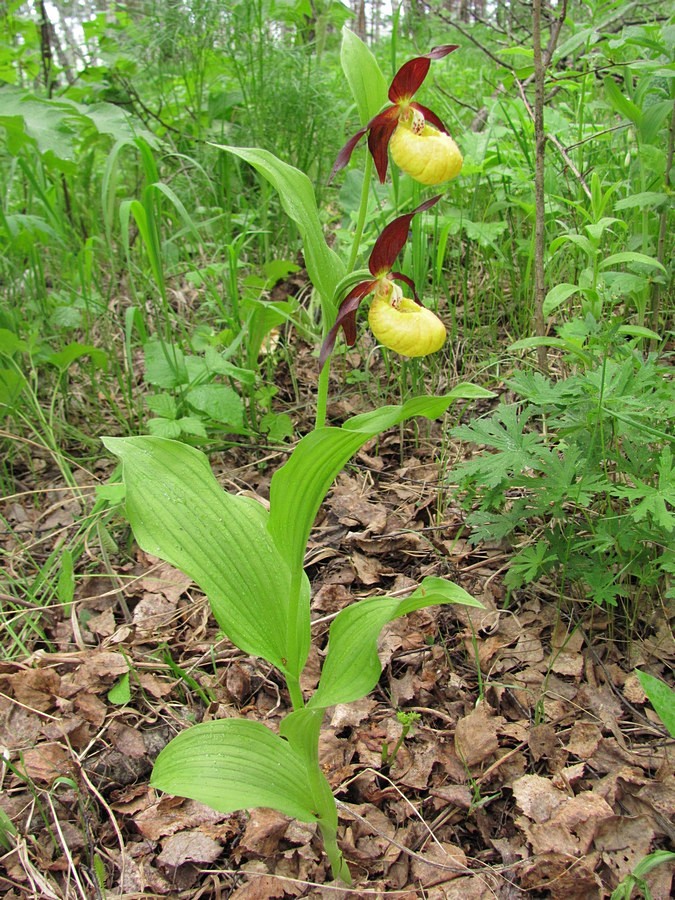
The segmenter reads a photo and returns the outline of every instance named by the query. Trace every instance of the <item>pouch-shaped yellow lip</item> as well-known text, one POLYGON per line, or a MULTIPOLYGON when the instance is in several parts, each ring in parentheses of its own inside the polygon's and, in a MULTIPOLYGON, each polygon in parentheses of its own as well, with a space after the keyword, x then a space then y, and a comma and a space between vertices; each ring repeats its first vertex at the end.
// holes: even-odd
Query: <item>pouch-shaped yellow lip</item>
POLYGON ((370 327, 374 335, 381 344, 403 356, 412 357, 426 356, 439 350, 444 344, 446 337, 446 329, 440 319, 430 310, 407 298, 402 298, 394 306, 387 297, 376 295, 371 304, 368 318, 370 327))
POLYGON ((390 143, 392 157, 398 167, 422 184, 435 185, 456 177, 461 170, 463 163, 462 154, 453 139, 427 123, 419 134, 414 132, 408 125, 403 123, 398 125, 393 134, 390 143))

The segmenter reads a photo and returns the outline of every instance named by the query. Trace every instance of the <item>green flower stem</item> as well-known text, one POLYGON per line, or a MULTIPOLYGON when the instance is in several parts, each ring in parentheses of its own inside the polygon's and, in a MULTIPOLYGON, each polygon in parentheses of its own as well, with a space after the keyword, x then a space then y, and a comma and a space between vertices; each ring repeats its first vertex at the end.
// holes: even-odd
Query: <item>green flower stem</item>
POLYGON ((366 153, 366 160, 364 171, 359 210, 356 227, 349 259, 346 270, 350 271, 354 269, 359 250, 367 213, 371 179, 373 167, 373 161, 370 153, 366 153))
POLYGON ((352 877, 348 866, 338 846, 336 830, 320 821, 319 826, 322 836, 325 851, 331 866, 332 873, 335 880, 340 880, 348 885, 352 885, 352 877))
POLYGON ((319 374, 315 423, 315 429, 325 426, 326 418, 331 357, 329 356, 319 374))
MULTIPOLYGON (((291 650, 295 651, 295 646, 297 642, 298 628, 298 621, 301 599, 301 585, 302 569, 291 572, 291 581, 289 591, 289 601, 287 625, 287 645, 290 654, 291 650)), ((305 703, 300 686, 299 675, 287 673, 285 677, 294 711, 303 707, 305 703)))
POLYGON ((304 700, 300 686, 299 679, 297 676, 286 675, 286 681, 287 685, 294 710, 304 707, 304 700))
MULTIPOLYGON (((355 266, 365 225, 373 166, 371 154, 367 152, 357 222, 347 267, 347 271, 353 270, 355 266)), ((326 420, 326 416, 331 358, 329 356, 319 376, 317 395, 317 401, 315 421, 315 428, 324 427, 326 420)), ((324 315, 324 340, 328 330, 326 319, 324 315)))

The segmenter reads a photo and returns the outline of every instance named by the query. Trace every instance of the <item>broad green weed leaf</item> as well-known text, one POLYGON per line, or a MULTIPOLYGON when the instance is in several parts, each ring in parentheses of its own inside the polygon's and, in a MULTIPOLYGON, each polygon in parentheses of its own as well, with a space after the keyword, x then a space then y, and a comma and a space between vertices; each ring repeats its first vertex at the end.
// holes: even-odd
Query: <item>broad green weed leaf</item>
POLYGON ((345 273, 344 265, 335 252, 329 248, 324 236, 313 187, 309 179, 304 173, 280 160, 268 151, 256 148, 246 148, 215 144, 213 146, 237 156, 254 167, 278 192, 282 206, 287 214, 298 226, 303 241, 305 261, 310 279, 328 308, 330 308, 335 287, 345 273))
POLYGON ((633 251, 625 251, 608 256, 600 262, 600 268, 604 269, 614 265, 623 263, 630 264, 630 263, 639 264, 659 269, 666 274, 666 269, 660 261, 655 258, 639 252, 633 251))
POLYGON ((172 420, 176 419, 177 415, 177 406, 175 398, 169 394, 165 393, 161 393, 156 395, 151 395, 145 398, 145 403, 149 410, 161 417, 172 420))
POLYGON ((26 91, 5 84, 0 89, 0 124, 6 131, 8 148, 11 154, 18 155, 26 145, 35 145, 39 153, 49 161, 56 163, 61 170, 71 173, 75 168, 75 156, 76 124, 72 122, 72 112, 68 105, 60 102, 43 100, 33 97, 26 91))
POLYGON ((616 211, 635 208, 658 207, 665 203, 668 199, 668 195, 664 193, 648 191, 630 195, 627 197, 615 202, 614 207, 616 211))
POLYGON ((675 692, 669 685, 657 678, 637 669, 635 674, 656 712, 671 736, 675 739, 675 692))
POLYGON ((192 408, 205 414, 215 421, 223 423, 240 430, 244 424, 243 402, 240 396, 230 387, 224 384, 212 383, 198 386, 189 390, 186 395, 187 401, 192 408))
POLYGON ((388 406, 347 420, 341 428, 323 427, 309 433, 297 445, 286 464, 273 475, 270 490, 270 530, 290 568, 301 567, 309 534, 320 505, 334 479, 348 460, 369 438, 414 416, 433 418, 443 415, 455 400, 492 397, 491 391, 469 383, 462 383, 446 395, 438 397, 423 396, 411 399, 401 406, 388 406))
POLYGON ((178 419, 177 423, 180 427, 181 431, 186 434, 191 434, 199 437, 206 438, 207 434, 206 429, 201 419, 191 416, 185 416, 178 419))
POLYGON ((355 700, 367 695, 377 682, 381 673, 381 666, 377 652, 377 641, 383 625, 416 609, 448 603, 456 603, 481 608, 482 604, 457 585, 440 578, 429 577, 424 579, 416 591, 409 597, 403 600, 389 597, 376 597, 364 600, 347 607, 340 612, 331 625, 327 655, 323 665, 319 686, 308 704, 312 708, 330 706, 355 700))
POLYGON ((153 339, 143 344, 144 362, 144 382, 166 389, 174 388, 187 383, 189 379, 184 355, 181 349, 174 345, 168 345, 153 339))
POLYGON ((582 289, 577 285, 566 283, 561 283, 552 288, 547 294, 543 303, 543 314, 546 316, 550 315, 555 309, 563 303, 571 296, 582 289))
POLYGON ((621 115, 630 120, 636 124, 640 123, 642 116, 642 110, 626 96, 611 76, 605 76, 604 81, 605 91, 608 99, 612 107, 621 115))
POLYGON ((287 616, 291 578, 288 567, 280 555, 266 527, 267 513, 259 503, 225 493, 212 474, 207 458, 194 448, 158 437, 104 438, 104 445, 123 462, 123 477, 126 487, 126 513, 138 543, 145 551, 169 562, 190 576, 206 592, 218 623, 231 640, 247 653, 260 655, 285 672, 299 673, 306 659, 309 645, 308 586, 303 581, 301 613, 291 651, 287 645, 287 616))
POLYGON ((11 355, 17 352, 27 351, 29 347, 28 343, 24 340, 20 338, 11 330, 4 328, 0 328, 0 354, 11 355))
POLYGON ((344 27, 342 33, 341 56, 341 64, 357 107, 361 124, 365 126, 380 110, 387 101, 387 83, 378 63, 372 52, 362 40, 348 28, 344 27))
POLYGON ((660 132, 664 125, 666 120, 672 113, 672 100, 665 100, 653 104, 645 109, 639 124, 639 129, 642 140, 647 143, 656 143, 660 132))
POLYGON ((174 440, 179 439, 183 430, 181 426, 175 419, 171 419, 159 416, 159 417, 148 419, 147 424, 147 430, 151 435, 174 440))
POLYGON ((634 337, 650 340, 660 341, 661 337, 659 334, 651 329, 642 326, 634 325, 621 325, 618 329, 618 333, 634 337))
POLYGON ((67 371, 71 364, 85 356, 89 357, 97 369, 106 369, 108 362, 108 355, 105 350, 88 345, 84 345, 77 343, 73 343, 66 345, 62 350, 51 354, 47 357, 47 361, 63 371, 67 371))
POLYGON ((0 418, 10 413, 21 396, 24 387, 27 383, 25 376, 17 368, 0 368, 0 418))
POLYGON ((107 694, 107 698, 109 702, 115 705, 122 706, 127 704, 131 701, 130 673, 126 672, 119 678, 107 694))
POLYGON ((178 734, 160 753, 154 765, 151 781, 152 786, 167 793, 185 797, 201 802, 222 813, 259 807, 271 808, 304 822, 316 822, 317 818, 312 803, 312 787, 303 758, 284 740, 261 723, 250 720, 229 718, 198 724, 178 734))

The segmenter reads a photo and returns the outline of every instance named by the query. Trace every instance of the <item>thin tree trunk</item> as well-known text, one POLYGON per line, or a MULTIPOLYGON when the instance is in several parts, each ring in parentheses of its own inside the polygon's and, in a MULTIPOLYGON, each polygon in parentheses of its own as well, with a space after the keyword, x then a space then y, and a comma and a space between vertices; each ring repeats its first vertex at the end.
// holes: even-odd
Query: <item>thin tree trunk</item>
MULTIPOLYGON (((545 70, 542 56, 541 37, 541 8, 542 0, 533 0, 533 36, 535 93, 534 116, 535 140, 535 248, 534 271, 534 331, 537 336, 545 336, 545 321, 543 311, 543 304, 546 292, 544 264, 545 244, 545 205, 544 172, 546 137, 544 130, 544 120, 545 70)), ((539 367, 545 373, 548 369, 547 351, 545 346, 540 346, 537 351, 539 367)))
POLYGON ((356 33, 364 42, 366 39, 366 23, 365 4, 365 0, 357 0, 355 5, 356 21, 355 23, 356 27, 356 33))
MULTIPOLYGON (((667 156, 665 171, 665 185, 667 194, 671 190, 670 173, 672 168, 675 149, 675 105, 674 103, 671 118, 669 133, 667 156)), ((668 257, 666 250, 668 223, 668 211, 665 207, 660 216, 657 249, 657 259, 666 266, 668 257)), ((661 302, 662 287, 660 283, 653 282, 652 299, 651 323, 653 331, 658 331, 661 302)), ((672 322, 666 322, 666 327, 672 327, 672 322)), ((653 342, 652 350, 656 349, 653 342)))

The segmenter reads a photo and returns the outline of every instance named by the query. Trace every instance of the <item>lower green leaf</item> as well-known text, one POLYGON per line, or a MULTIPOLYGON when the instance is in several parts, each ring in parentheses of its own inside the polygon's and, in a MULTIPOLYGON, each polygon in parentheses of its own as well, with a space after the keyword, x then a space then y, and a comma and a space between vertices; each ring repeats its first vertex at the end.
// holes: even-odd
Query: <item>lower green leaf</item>
POLYGON ((331 484, 346 462, 369 438, 414 416, 421 416, 432 419, 443 415, 453 403, 460 399, 488 398, 495 395, 490 391, 470 383, 461 383, 447 394, 440 396, 421 396, 412 398, 399 406, 390 405, 348 419, 342 427, 322 427, 307 434, 295 448, 287 462, 273 476, 270 489, 270 530, 283 556, 291 568, 301 567, 310 531, 320 505, 331 484))
POLYGON ((314 822, 319 818, 312 804, 312 787, 305 762, 290 744, 261 723, 243 719, 228 719, 200 723, 179 734, 161 751, 154 765, 151 781, 152 786, 167 793, 199 801, 222 813, 259 807, 271 808, 304 822, 314 822))
POLYGON ((382 627, 390 621, 415 610, 434 605, 454 603, 481 608, 482 604, 457 585, 440 578, 430 577, 424 579, 416 591, 409 598, 373 597, 342 609, 330 627, 328 650, 323 666, 318 688, 308 705, 313 708, 330 706, 355 700, 367 695, 377 682, 382 671, 377 652, 377 641, 382 627))
POLYGON ((206 457, 194 448, 158 437, 144 436, 129 438, 104 438, 104 445, 122 461, 126 495, 126 513, 139 547, 169 562, 190 576, 207 594, 218 624, 233 642, 245 651, 263 657, 283 671, 297 676, 306 662, 310 639, 308 589, 302 578, 298 585, 302 592, 296 619, 289 630, 288 615, 291 575, 267 528, 268 514, 261 505, 247 498, 233 496, 223 491, 213 475, 206 457))
POLYGON ((675 691, 667 684, 660 679, 636 669, 635 673, 642 687, 656 712, 671 736, 675 739, 675 691))

